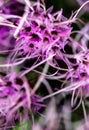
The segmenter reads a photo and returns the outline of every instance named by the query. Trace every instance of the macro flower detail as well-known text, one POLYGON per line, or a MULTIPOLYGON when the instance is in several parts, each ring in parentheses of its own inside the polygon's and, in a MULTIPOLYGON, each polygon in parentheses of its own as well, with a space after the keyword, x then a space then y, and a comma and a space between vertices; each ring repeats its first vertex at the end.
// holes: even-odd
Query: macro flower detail
POLYGON ((42 59, 46 58, 50 55, 53 54, 57 55, 58 51, 59 53, 61 49, 64 49, 64 47, 67 43, 67 41, 71 33, 72 28, 69 24, 65 24, 61 25, 60 23, 61 23, 67 19, 62 15, 62 10, 61 10, 56 13, 51 13, 51 8, 46 11, 45 7, 39 3, 39 4, 35 2, 34 4, 32 3, 33 10, 28 11, 28 16, 25 21, 17 36, 17 46, 19 46, 19 53, 21 49, 21 54, 23 51, 23 54, 37 55, 41 55, 42 59), (56 52, 57 49, 57 54, 56 52))
POLYGON ((56 1, 40 0, 0 0, 0 130, 64 130, 76 130, 81 128, 77 127, 76 123, 79 122, 78 124, 81 125, 81 121, 85 120, 84 121, 82 128, 88 130, 89 128, 88 122, 89 110, 88 111, 89 105, 89 28, 88 15, 89 11, 88 7, 89 3, 89 0, 63 1, 59 0, 55 2, 56 1), (78 10, 77 2, 78 2, 80 6, 78 10))
POLYGON ((15 75, 17 74, 10 74, 7 76, 6 77, 6 73, 0 73, 1 74, 0 77, 0 118, 1 116, 3 120, 5 119, 6 121, 4 122, 5 124, 3 124, 3 122, 0 125, 1 126, 5 125, 6 124, 11 123, 12 119, 14 120, 18 119, 18 121, 20 117, 19 114, 21 113, 20 109, 24 109, 23 110, 27 109, 27 111, 29 111, 29 107, 32 107, 32 108, 36 113, 39 109, 40 111, 40 108, 45 107, 45 105, 43 105, 41 101, 38 100, 40 100, 39 96, 35 95, 37 94, 30 95, 29 100, 28 101, 27 92, 28 91, 29 91, 29 95, 31 93, 31 89, 29 87, 28 90, 25 88, 26 87, 25 85, 25 81, 20 78, 15 75), (10 79, 9 76, 12 75, 12 76, 10 79), (30 102, 30 106, 29 105, 30 102))

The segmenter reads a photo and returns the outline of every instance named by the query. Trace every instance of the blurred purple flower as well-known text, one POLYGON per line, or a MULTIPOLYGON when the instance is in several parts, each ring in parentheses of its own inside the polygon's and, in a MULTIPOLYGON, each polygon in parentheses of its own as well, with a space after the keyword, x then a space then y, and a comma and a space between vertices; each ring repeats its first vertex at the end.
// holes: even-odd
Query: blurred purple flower
POLYGON ((0 12, 6 14, 20 15, 22 15, 24 11, 24 4, 17 1, 18 0, 11 1, 13 0, 3 1, 5 0, 1 1, 0 12))
MULTIPOLYGON (((15 73, 13 73, 6 75, 6 73, 1 72, 0 74, 0 122, 0 128, 4 125, 9 123, 10 122, 11 122, 18 119, 19 121, 20 116, 19 114, 22 112, 22 113, 22 116, 24 111, 25 113, 26 109, 28 111, 31 109, 36 112, 36 111, 40 110, 41 107, 45 107, 45 105, 43 105, 41 101, 39 101, 40 98, 35 94, 31 95, 31 89, 29 88, 25 88, 27 87, 24 80, 18 77, 17 77, 15 73), (5 120, 5 122, 2 121, 1 120, 5 120), (23 113, 22 111, 20 110, 23 109, 23 113), (2 123, 1 125, 1 123, 1 121, 2 123)), ((28 112, 27 112, 27 116, 28 116, 28 112)))

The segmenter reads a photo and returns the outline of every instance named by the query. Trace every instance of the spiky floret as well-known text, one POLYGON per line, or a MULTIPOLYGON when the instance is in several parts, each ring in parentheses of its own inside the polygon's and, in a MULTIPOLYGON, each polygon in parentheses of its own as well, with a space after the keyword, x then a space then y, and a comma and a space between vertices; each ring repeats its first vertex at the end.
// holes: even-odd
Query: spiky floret
POLYGON ((34 2, 36 3, 31 3, 33 8, 33 11, 32 9, 28 10, 28 12, 27 17, 26 17, 22 26, 19 30, 17 34, 15 33, 16 38, 17 36, 17 44, 19 47, 19 53, 23 54, 36 55, 41 55, 42 59, 44 59, 53 54, 57 55, 55 56, 58 57, 59 57, 60 53, 59 55, 61 49, 64 49, 64 47, 67 43, 67 39, 69 38, 72 28, 69 24, 60 25, 62 24, 59 24, 67 19, 62 15, 62 10, 59 11, 55 13, 51 13, 52 11, 52 7, 47 10, 46 10, 45 6, 38 2, 34 2))

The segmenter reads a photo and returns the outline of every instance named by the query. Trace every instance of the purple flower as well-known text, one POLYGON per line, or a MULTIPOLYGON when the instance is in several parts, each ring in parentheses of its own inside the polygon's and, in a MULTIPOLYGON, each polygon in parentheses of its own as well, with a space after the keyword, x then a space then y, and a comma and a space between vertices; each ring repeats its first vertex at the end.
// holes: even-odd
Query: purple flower
POLYGON ((25 54, 34 55, 41 55, 42 59, 44 59, 53 54, 54 54, 59 57, 60 53, 59 55, 61 49, 64 49, 64 47, 67 43, 67 41, 71 33, 72 27, 68 24, 61 24, 62 22, 66 20, 66 19, 62 14, 62 10, 59 11, 55 13, 51 13, 52 9, 53 8, 51 8, 46 11, 45 6, 40 4, 39 2, 34 2, 36 3, 31 3, 33 8, 33 10, 28 11, 28 15, 22 27, 23 28, 20 28, 19 34, 17 36, 17 45, 19 48, 19 53, 20 55, 25 54))
MULTIPOLYGON (((43 106, 41 101, 39 101, 40 98, 35 94, 31 95, 31 90, 25 80, 20 78, 21 77, 16 76, 16 74, 15 73, 11 73, 7 75, 6 74, 6 73, 1 72, 0 75, 0 122, 1 120, 5 120, 4 124, 3 125, 3 121, 1 125, 0 123, 0 128, 3 127, 1 126, 9 123, 20 118, 20 113, 23 112, 22 113, 23 116, 23 114, 26 110, 29 111, 29 109, 33 109, 35 112, 39 110, 40 110, 41 107, 45 107, 43 106), (22 110, 24 111, 22 112, 23 111, 20 111, 22 110)), ((28 112, 27 112, 27 116, 28 116, 28 112)))

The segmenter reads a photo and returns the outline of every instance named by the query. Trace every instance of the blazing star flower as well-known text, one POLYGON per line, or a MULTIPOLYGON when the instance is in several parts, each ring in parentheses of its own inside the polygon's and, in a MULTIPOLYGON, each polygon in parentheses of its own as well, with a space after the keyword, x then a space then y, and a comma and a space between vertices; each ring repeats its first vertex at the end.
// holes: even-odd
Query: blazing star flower
MULTIPOLYGON (((71 41, 69 45, 71 46, 71 54, 66 54, 65 52, 64 56, 67 57, 67 66, 68 64, 71 69, 69 70, 71 71, 67 71, 63 76, 62 74, 58 76, 54 76, 49 78, 54 79, 63 78, 66 80, 63 83, 62 88, 64 85, 64 88, 60 89, 53 93, 42 98, 42 100, 44 100, 53 96, 60 93, 65 92, 73 92, 72 105, 70 106, 74 106, 75 105, 75 101, 78 97, 82 97, 80 99, 80 101, 77 107, 81 104, 83 96, 85 98, 89 96, 89 54, 88 43, 88 39, 87 35, 88 31, 86 28, 86 25, 82 30, 78 32, 79 34, 78 33, 78 38, 77 40, 77 35, 75 39, 70 39, 71 41), (83 35, 82 31, 86 32, 83 35), (78 40, 80 41, 77 41, 78 40)), ((66 50, 65 51, 66 53, 66 50)))
POLYGON ((19 54, 22 55, 27 54, 35 56, 35 55, 40 56, 44 59, 51 55, 55 54, 55 57, 60 57, 60 50, 63 49, 64 49, 64 47, 67 43, 67 41, 70 35, 72 28, 68 23, 62 25, 61 23, 67 19, 62 15, 62 10, 59 11, 55 13, 51 13, 52 11, 52 7, 47 10, 46 11, 45 6, 38 2, 34 2, 36 3, 31 3, 33 9, 28 10, 28 13, 26 19, 24 21, 23 25, 20 29, 17 35, 17 43, 16 48, 18 45, 19 54))
MULTIPOLYGON (((68 81, 68 78, 71 78, 73 82, 79 82, 78 87, 80 89, 77 89, 81 92, 78 92, 82 94, 80 95, 87 97, 89 94, 89 84, 88 80, 89 74, 89 48, 88 43, 89 39, 88 34, 89 36, 89 31, 88 29, 89 25, 88 23, 79 31, 76 32, 78 33, 75 38, 76 39, 72 39, 71 41, 73 44, 72 43, 71 47, 73 51, 75 53, 69 56, 70 57, 74 60, 74 64, 72 60, 72 64, 70 61, 69 63, 71 67, 72 68, 74 69, 70 72, 68 72, 69 74, 67 78, 68 81), (83 82, 85 83, 83 85, 82 81, 87 81, 85 82, 87 83, 83 82)), ((70 84, 72 84, 71 82, 70 84)))
POLYGON ((19 121, 21 110, 22 108, 23 110, 23 112, 22 113, 27 110, 28 112, 31 108, 32 109, 36 112, 37 111, 42 107, 44 107, 39 100, 40 98, 35 94, 31 95, 31 90, 25 80, 24 80, 17 76, 15 75, 17 74, 13 73, 6 75, 6 73, 1 72, 0 75, 0 128, 5 125, 12 122, 13 120, 17 120, 18 119, 19 121))

